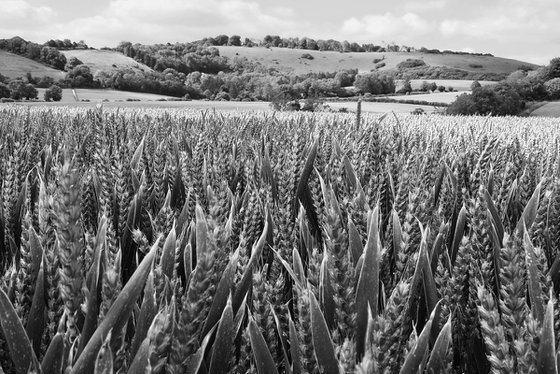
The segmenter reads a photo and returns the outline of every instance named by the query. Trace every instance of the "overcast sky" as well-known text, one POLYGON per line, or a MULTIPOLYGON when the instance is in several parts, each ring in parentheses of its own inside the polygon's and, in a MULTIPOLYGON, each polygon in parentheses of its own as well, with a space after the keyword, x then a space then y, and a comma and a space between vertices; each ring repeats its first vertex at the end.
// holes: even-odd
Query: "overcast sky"
POLYGON ((547 64, 552 57, 560 56, 560 0, 428 0, 420 1, 380 0, 348 0, 342 1, 306 0, 89 0, 0 0, 0 38, 9 38, 16 35, 40 43, 53 39, 83 40, 92 47, 114 47, 121 41, 148 43, 185 42, 223 34, 262 39, 266 34, 321 39, 335 39, 378 44, 395 42, 400 45, 491 53, 497 56, 514 58, 540 64, 547 64))

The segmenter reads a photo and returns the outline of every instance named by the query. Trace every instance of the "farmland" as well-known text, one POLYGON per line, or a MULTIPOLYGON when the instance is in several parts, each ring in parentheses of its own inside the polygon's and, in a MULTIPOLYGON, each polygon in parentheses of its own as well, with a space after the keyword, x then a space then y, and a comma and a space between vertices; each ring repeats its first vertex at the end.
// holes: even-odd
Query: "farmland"
POLYGON ((318 113, 214 112, 186 109, 129 109, 124 108, 0 107, 1 198, 0 231, 0 362, 4 372, 76 373, 149 372, 272 373, 298 372, 357 373, 389 372, 432 373, 536 372, 541 365, 556 368, 558 265, 560 242, 559 120, 548 118, 503 118, 318 113))

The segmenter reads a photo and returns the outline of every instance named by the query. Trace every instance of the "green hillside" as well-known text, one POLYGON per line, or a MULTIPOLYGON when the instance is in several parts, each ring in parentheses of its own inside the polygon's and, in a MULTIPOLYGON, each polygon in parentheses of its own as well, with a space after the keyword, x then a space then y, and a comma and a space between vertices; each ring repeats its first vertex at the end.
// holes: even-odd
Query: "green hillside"
POLYGON ((250 48, 246 47, 218 46, 221 55, 229 58, 242 57, 257 61, 264 65, 275 67, 279 70, 302 74, 313 72, 332 72, 344 69, 357 69, 361 72, 375 69, 377 64, 384 63, 378 70, 394 70, 400 62, 410 59, 420 59, 430 66, 442 66, 480 73, 510 73, 521 68, 536 67, 536 65, 516 60, 498 57, 463 54, 437 54, 414 52, 355 52, 343 53, 331 51, 314 51, 297 49, 254 47, 250 48), (313 59, 303 58, 304 53, 311 55, 313 59))
POLYGON ((75 57, 82 61, 85 65, 89 66, 94 75, 100 71, 108 72, 124 68, 129 68, 146 72, 148 71, 152 71, 152 69, 145 65, 137 61, 118 52, 107 50, 82 49, 78 50, 65 50, 61 51, 66 57, 68 59, 75 57))
POLYGON ((56 80, 64 78, 65 72, 60 71, 47 66, 22 56, 17 55, 0 49, 0 74, 9 78, 25 77, 28 72, 34 77, 49 76, 56 80))

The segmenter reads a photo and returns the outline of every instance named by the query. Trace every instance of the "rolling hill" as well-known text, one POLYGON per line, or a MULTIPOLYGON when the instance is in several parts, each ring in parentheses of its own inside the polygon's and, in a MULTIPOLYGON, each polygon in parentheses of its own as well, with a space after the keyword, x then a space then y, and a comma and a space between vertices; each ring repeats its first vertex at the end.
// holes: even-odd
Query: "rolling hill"
POLYGON ((0 49, 0 74, 9 78, 25 77, 27 73, 31 73, 32 77, 38 78, 44 76, 49 76, 56 80, 64 78, 65 72, 60 71, 47 66, 22 56, 17 55, 0 49))
POLYGON ((344 69, 357 69, 361 72, 369 71, 374 68, 379 59, 386 65, 377 70, 394 70, 400 62, 410 59, 421 59, 429 66, 443 66, 481 73, 510 73, 524 67, 538 67, 536 65, 516 60, 498 57, 462 54, 434 54, 415 52, 356 52, 344 53, 329 51, 314 51, 297 49, 254 47, 250 48, 244 47, 219 46, 220 55, 233 59, 235 57, 245 57, 250 60, 257 61, 266 66, 272 66, 279 70, 299 74, 314 72, 333 72, 344 69), (303 53, 311 55, 313 59, 302 58, 303 53))
MULTIPOLYGON (((243 57, 269 67, 273 67, 280 71, 289 72, 297 75, 313 72, 334 72, 345 69, 357 69, 361 72, 371 71, 378 64, 377 71, 396 70, 399 63, 408 59, 420 59, 430 66, 442 66, 480 73, 510 73, 524 67, 538 67, 535 65, 516 60, 498 57, 462 54, 432 54, 416 52, 356 52, 344 53, 329 51, 316 51, 281 48, 219 46, 220 55, 233 59, 237 57, 243 57), (308 58, 301 57, 305 54, 309 54, 308 58), (380 60, 384 65, 379 67, 380 60)), ((66 50, 60 51, 69 59, 74 56, 91 68, 94 75, 100 71, 112 71, 122 68, 129 68, 140 71, 151 71, 150 67, 139 62, 118 52, 109 50, 81 49, 79 50, 66 50)), ((0 73, 10 78, 25 76, 28 71, 35 77, 47 75, 57 79, 63 78, 65 73, 21 56, 0 50, 0 73)))
POLYGON ((61 51, 66 57, 68 59, 75 57, 82 61, 86 65, 90 67, 91 71, 94 75, 100 71, 110 72, 122 68, 130 68, 134 70, 147 71, 152 71, 152 69, 145 65, 139 62, 118 52, 107 50, 81 49, 79 50, 67 50, 61 51))

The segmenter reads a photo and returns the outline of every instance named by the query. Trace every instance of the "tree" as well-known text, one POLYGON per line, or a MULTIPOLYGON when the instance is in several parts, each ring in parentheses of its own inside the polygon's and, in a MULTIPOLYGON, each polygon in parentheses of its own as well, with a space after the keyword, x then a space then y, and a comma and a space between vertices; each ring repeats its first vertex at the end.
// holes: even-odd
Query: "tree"
POLYGON ((382 94, 391 93, 395 93, 395 86, 394 82, 393 77, 387 74, 376 72, 372 72, 370 73, 357 75, 354 82, 354 86, 363 93, 382 94))
POLYGON ((432 91, 433 92, 437 90, 437 84, 434 82, 433 81, 430 85, 430 91, 432 91))
POLYGON ((215 45, 220 46, 224 46, 228 44, 229 38, 227 35, 221 34, 223 35, 218 35, 215 39, 215 45))
POLYGON ((92 87, 94 82, 93 81, 93 76, 89 67, 85 65, 78 65, 68 72, 67 77, 72 87, 92 87))
POLYGON ((481 85, 478 80, 474 80, 476 81, 473 81, 470 87, 472 92, 473 90, 474 92, 474 90, 481 87, 481 85))
POLYGON ((79 65, 82 65, 83 63, 82 61, 77 58, 77 57, 74 56, 69 58, 65 66, 64 70, 69 71, 73 69, 79 65))
POLYGON ((8 85, 4 84, 5 83, 0 82, 0 98, 6 98, 10 97, 10 93, 11 93, 9 88, 8 85))
POLYGON ((36 86, 40 88, 47 88, 53 85, 54 84, 54 80, 52 77, 48 76, 44 76, 40 78, 37 83, 36 86))
POLYGON ((560 57, 556 57, 551 60, 548 67, 548 80, 550 80, 556 78, 560 78, 560 57))
POLYGON ((56 69, 63 70, 67 62, 66 57, 55 48, 46 46, 41 49, 41 61, 55 68, 56 69))
POLYGON ((551 99, 560 99, 560 77, 558 78, 554 78, 544 83, 544 86, 548 95, 551 99))
POLYGON ((60 101, 62 98, 62 88, 57 85, 52 85, 45 91, 44 98, 45 101, 60 101))
POLYGON ((399 93, 403 93, 406 94, 412 92, 412 88, 410 79, 406 78, 403 82, 403 85, 401 89, 399 89, 399 93))
POLYGON ((11 92, 10 97, 15 100, 20 100, 24 98, 29 100, 30 99, 35 99, 38 97, 38 93, 34 86, 19 79, 17 80, 10 81, 9 88, 11 92))
POLYGON ((495 116, 512 115, 518 114, 524 107, 524 103, 514 87, 504 82, 494 86, 486 86, 476 89, 470 94, 461 94, 447 109, 447 113, 450 114, 473 115, 473 114, 484 115, 490 114, 495 116))
POLYGON ((423 81, 421 85, 421 91, 426 92, 430 90, 431 86, 427 81, 423 81))
POLYGON ((231 36, 230 36, 227 44, 230 46, 241 46, 241 37, 238 35, 233 35, 231 36))

